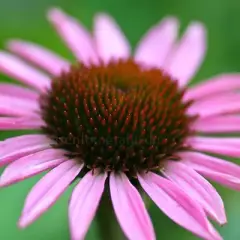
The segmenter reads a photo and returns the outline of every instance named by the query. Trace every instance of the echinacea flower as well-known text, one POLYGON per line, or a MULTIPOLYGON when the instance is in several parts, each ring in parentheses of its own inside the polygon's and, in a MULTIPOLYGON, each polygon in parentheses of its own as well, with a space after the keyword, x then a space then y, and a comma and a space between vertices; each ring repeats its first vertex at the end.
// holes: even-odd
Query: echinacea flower
POLYGON ((232 133, 240 130, 240 118, 237 114, 240 110, 240 97, 236 90, 240 89, 240 74, 222 74, 189 88, 188 84, 202 62, 205 51, 205 30, 203 24, 196 22, 190 24, 181 39, 177 41, 178 21, 174 18, 168 17, 152 28, 140 42, 133 56, 130 55, 130 46, 114 20, 102 13, 95 18, 93 37, 88 33, 81 24, 58 9, 51 9, 48 15, 49 20, 76 57, 77 63, 73 64, 44 48, 34 44, 14 39, 8 43, 8 48, 12 53, 0 52, 0 71, 27 85, 28 87, 6 83, 0 83, 0 126, 1 130, 18 129, 29 129, 38 130, 37 134, 28 134, 7 139, 0 143, 0 166, 8 165, 2 175, 0 181, 0 186, 4 187, 23 180, 46 170, 51 170, 33 188, 27 197, 19 223, 19 227, 25 227, 34 221, 52 205, 74 180, 80 180, 73 192, 69 205, 69 217, 72 240, 83 239, 96 212, 103 193, 107 192, 119 223, 127 238, 133 240, 144 239, 148 240, 155 239, 153 227, 141 196, 145 192, 167 216, 178 224, 204 239, 217 240, 222 238, 207 219, 211 218, 220 224, 226 223, 226 216, 222 199, 214 188, 204 177, 236 190, 240 190, 240 167, 229 161, 223 160, 224 156, 236 158, 240 156, 240 139, 236 137, 219 137, 217 133, 232 133), (35 69, 30 63, 43 70, 35 69))

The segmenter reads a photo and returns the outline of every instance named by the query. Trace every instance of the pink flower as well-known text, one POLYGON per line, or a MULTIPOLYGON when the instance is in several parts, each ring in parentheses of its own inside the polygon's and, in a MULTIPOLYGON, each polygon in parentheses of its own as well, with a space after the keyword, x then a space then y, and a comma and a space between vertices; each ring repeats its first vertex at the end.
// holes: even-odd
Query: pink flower
POLYGON ((143 189, 162 211, 175 222, 203 239, 216 240, 221 238, 209 221, 208 216, 220 224, 226 223, 226 216, 222 199, 214 188, 204 177, 236 190, 240 190, 240 168, 236 164, 222 159, 223 156, 238 158, 240 154, 240 140, 236 137, 214 137, 208 134, 236 132, 240 130, 240 119, 237 114, 240 109, 240 97, 236 90, 240 89, 240 74, 222 74, 192 87, 187 85, 202 62, 205 52, 205 30, 203 25, 197 22, 191 23, 180 40, 177 40, 178 22, 175 18, 168 17, 152 28, 140 42, 132 58, 130 58, 130 46, 114 20, 102 13, 95 18, 93 36, 88 33, 81 24, 58 9, 52 9, 48 15, 49 20, 75 56, 82 66, 72 66, 68 61, 44 48, 28 42, 13 40, 8 43, 8 48, 12 53, 0 52, 0 71, 20 81, 29 87, 6 83, 0 83, 0 126, 1 130, 26 129, 39 130, 39 133, 24 135, 7 139, 0 143, 0 166, 7 166, 0 179, 0 186, 4 187, 23 180, 46 170, 50 170, 33 188, 27 198, 19 223, 19 227, 26 227, 52 206, 73 181, 82 178, 74 189, 69 206, 69 217, 72 240, 83 239, 95 214, 104 190, 109 186, 111 199, 116 216, 123 231, 129 240, 155 239, 153 227, 141 196, 143 189), (26 60, 44 70, 43 72, 26 63, 22 59, 26 60))

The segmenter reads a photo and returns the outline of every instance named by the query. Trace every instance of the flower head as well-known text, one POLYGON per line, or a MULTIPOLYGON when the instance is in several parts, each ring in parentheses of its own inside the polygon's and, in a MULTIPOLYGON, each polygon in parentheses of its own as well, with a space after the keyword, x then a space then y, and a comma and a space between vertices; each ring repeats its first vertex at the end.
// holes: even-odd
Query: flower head
POLYGON ((193 87, 187 85, 201 63, 205 52, 205 31, 202 24, 195 22, 190 25, 181 39, 177 41, 178 23, 175 18, 168 17, 149 31, 139 44, 133 56, 131 57, 129 44, 117 25, 109 16, 103 14, 96 16, 93 37, 88 33, 81 24, 58 9, 52 9, 48 15, 50 21, 76 57, 77 62, 72 64, 46 49, 35 44, 13 39, 8 44, 8 48, 13 54, 0 51, 0 71, 22 82, 29 87, 4 83, 0 83, 0 128, 4 130, 15 129, 33 129, 39 132, 35 134, 28 134, 8 139, 0 143, 0 166, 8 165, 2 175, 0 181, 0 187, 7 186, 44 171, 50 170, 33 188, 27 198, 19 223, 19 227, 25 227, 34 221, 51 206, 73 181, 81 178, 74 190, 69 205, 70 230, 73 240, 83 239, 96 212, 103 192, 109 190, 114 211, 124 233, 130 239, 155 239, 153 227, 141 196, 144 190, 163 212, 178 224, 204 239, 216 240, 221 238, 209 221, 208 216, 221 224, 227 223, 222 199, 205 177, 237 190, 240 189, 239 181, 240 169, 236 164, 223 160, 223 156, 238 157, 240 153, 240 140, 235 137, 213 137, 209 134, 236 132, 240 130, 240 120, 236 113, 240 111, 239 96, 235 90, 240 89, 240 74, 226 74, 217 76, 193 87), (14 55, 18 56, 46 71, 41 72, 14 55))

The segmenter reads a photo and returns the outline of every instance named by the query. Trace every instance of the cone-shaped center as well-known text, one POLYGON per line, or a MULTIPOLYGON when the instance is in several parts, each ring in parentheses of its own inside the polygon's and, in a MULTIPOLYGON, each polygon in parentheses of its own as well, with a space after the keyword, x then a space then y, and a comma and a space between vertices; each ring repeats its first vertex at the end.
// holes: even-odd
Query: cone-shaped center
POLYGON ((178 88, 177 82, 159 69, 144 69, 132 60, 122 60, 105 64, 86 66, 73 66, 69 72, 62 73, 60 77, 53 79, 51 89, 41 96, 40 102, 42 111, 41 113, 46 125, 43 129, 46 134, 56 141, 56 146, 67 150, 70 157, 73 157, 90 169, 100 168, 105 171, 123 171, 133 175, 138 171, 158 169, 162 164, 164 160, 176 157, 176 152, 185 148, 184 141, 190 133, 189 126, 192 119, 185 112, 190 104, 182 101, 184 92, 178 88))

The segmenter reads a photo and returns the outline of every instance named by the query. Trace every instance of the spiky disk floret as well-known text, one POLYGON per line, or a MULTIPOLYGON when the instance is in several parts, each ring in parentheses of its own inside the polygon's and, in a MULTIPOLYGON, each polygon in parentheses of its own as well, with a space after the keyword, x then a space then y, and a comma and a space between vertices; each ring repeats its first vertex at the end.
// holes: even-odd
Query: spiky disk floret
POLYGON ((193 119, 185 113, 191 102, 183 102, 184 91, 179 89, 176 81, 159 69, 151 69, 145 70, 132 60, 121 60, 99 65, 83 66, 72 66, 70 72, 62 73, 60 77, 53 79, 51 89, 41 96, 41 113, 46 125, 43 129, 46 134, 56 141, 56 147, 63 148, 68 151, 70 157, 74 157, 91 169, 100 168, 105 171, 123 171, 133 175, 138 171, 158 169, 162 164, 164 160, 176 157, 176 152, 185 148, 184 141, 190 134, 189 125, 193 119))

